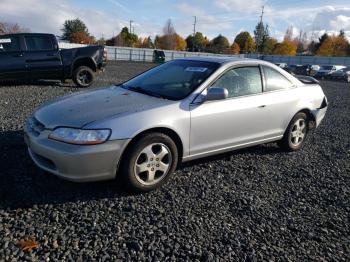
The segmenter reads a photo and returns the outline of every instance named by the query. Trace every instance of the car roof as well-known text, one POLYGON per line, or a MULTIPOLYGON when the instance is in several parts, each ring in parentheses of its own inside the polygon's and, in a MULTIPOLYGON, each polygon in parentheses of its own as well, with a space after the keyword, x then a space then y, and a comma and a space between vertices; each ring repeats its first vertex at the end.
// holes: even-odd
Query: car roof
POLYGON ((253 59, 237 57, 221 56, 202 56, 198 57, 192 57, 176 59, 179 60, 197 61, 206 62, 210 62, 224 64, 234 62, 245 62, 249 61, 257 63, 257 62, 261 63, 263 61, 261 60, 253 59))
POLYGON ((17 36, 26 35, 53 35, 54 37, 54 34, 44 33, 11 33, 7 34, 1 35, 1 37, 13 36, 13 35, 17 36))

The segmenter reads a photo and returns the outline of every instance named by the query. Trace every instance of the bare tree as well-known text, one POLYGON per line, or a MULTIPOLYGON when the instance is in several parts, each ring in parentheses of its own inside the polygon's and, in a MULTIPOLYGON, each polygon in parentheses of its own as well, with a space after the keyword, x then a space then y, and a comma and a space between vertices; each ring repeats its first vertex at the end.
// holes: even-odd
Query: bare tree
POLYGON ((176 34, 176 31, 172 23, 171 19, 168 19, 163 29, 164 36, 165 35, 171 35, 176 34))
POLYGON ((307 50, 307 48, 309 44, 309 42, 307 32, 304 32, 301 38, 301 42, 304 48, 304 50, 307 50))
POLYGON ((0 22, 0 35, 5 34, 14 33, 29 32, 29 30, 30 29, 24 28, 20 26, 16 23, 15 24, 11 23, 0 22))
POLYGON ((163 46, 164 49, 173 50, 175 50, 176 46, 176 31, 172 23, 171 19, 168 19, 163 29, 163 32, 164 34, 162 38, 163 46))
POLYGON ((287 28, 284 38, 284 41, 292 41, 293 39, 293 33, 294 29, 293 26, 291 26, 287 28))

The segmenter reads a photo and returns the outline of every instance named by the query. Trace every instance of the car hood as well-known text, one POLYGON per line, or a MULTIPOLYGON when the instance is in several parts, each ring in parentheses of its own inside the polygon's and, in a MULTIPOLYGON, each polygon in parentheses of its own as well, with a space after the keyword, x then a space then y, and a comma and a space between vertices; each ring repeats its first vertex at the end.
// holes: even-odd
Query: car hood
POLYGON ((56 127, 61 126, 81 128, 87 124, 107 118, 124 114, 128 114, 153 108, 172 103, 173 101, 154 97, 131 91, 116 86, 108 88, 100 89, 91 91, 81 92, 59 98, 43 105, 34 113, 34 117, 46 127, 44 128, 52 129, 56 127))

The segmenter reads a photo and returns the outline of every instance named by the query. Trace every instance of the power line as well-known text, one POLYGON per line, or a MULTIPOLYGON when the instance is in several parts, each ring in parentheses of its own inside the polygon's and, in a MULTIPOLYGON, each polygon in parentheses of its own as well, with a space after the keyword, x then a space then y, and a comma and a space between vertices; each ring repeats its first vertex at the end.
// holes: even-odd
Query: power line
POLYGON ((256 16, 250 15, 252 16, 238 17, 226 20, 222 20, 210 22, 200 22, 200 20, 197 21, 197 23, 202 25, 203 24, 215 24, 226 23, 236 21, 241 21, 243 19, 253 19, 255 18, 256 20, 256 16))

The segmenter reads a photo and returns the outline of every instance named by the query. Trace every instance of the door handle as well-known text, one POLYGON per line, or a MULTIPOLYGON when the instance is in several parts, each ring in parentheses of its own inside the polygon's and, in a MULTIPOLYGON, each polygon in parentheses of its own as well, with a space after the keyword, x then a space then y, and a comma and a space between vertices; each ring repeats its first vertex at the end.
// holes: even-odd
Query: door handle
POLYGON ((23 57, 23 53, 19 53, 21 54, 16 54, 12 56, 14 57, 23 57))
POLYGON ((267 106, 265 105, 261 105, 257 108, 265 108, 267 106))

